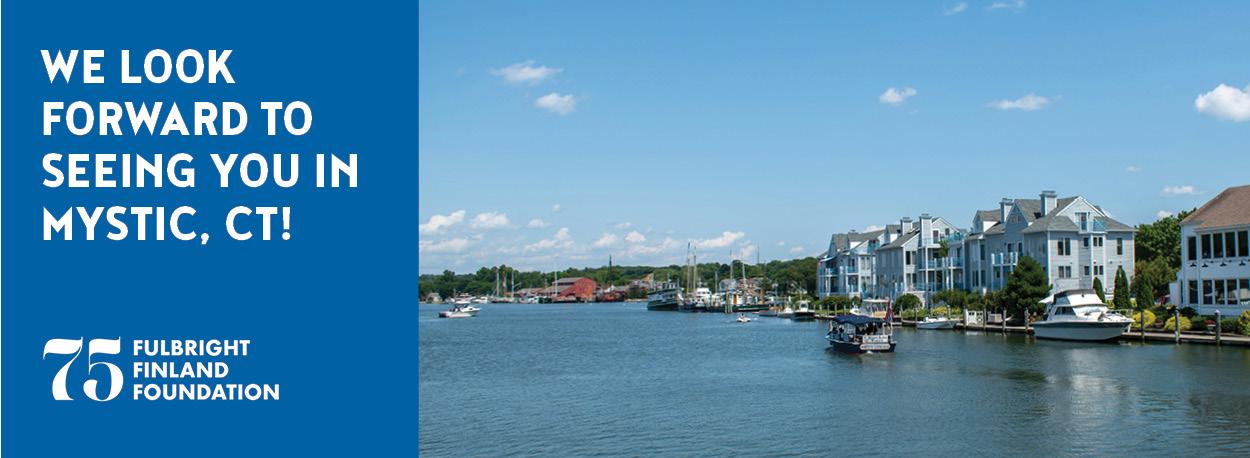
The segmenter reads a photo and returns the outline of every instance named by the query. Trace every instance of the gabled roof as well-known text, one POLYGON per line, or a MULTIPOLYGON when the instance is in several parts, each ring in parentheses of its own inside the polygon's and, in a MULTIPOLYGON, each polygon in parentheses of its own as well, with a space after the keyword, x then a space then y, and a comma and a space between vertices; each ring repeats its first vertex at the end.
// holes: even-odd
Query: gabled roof
POLYGON ((1079 230, 1078 226, 1068 217, 1058 215, 1054 213, 1037 219, 1026 228, 1021 231, 1021 233, 1032 233, 1052 231, 1075 232, 1079 230))
POLYGON ((1199 229, 1210 229, 1244 225, 1250 225, 1250 185, 1241 186, 1228 188, 1184 219, 1180 224, 1185 225, 1192 225, 1199 229))
POLYGON ((891 249, 903 247, 906 243, 915 238, 918 234, 918 228, 908 233, 901 236, 890 243, 878 248, 878 251, 891 249))
POLYGON ((980 218, 984 222, 998 222, 1001 220, 1000 215, 1000 209, 992 209, 990 210, 981 210, 977 211, 975 216, 980 218))
POLYGON ((1099 216, 1094 218, 1095 220, 1103 222, 1107 232, 1136 232, 1135 228, 1127 225, 1112 218, 1099 216))

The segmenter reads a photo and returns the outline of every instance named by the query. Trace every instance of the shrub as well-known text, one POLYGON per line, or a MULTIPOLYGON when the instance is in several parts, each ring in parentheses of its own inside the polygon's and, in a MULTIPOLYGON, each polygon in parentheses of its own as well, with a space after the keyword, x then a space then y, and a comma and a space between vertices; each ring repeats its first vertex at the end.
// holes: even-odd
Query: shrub
MULTIPOLYGON (((938 316, 945 317, 948 311, 948 307, 944 306, 940 306, 932 309, 930 314, 933 316, 938 316)), ((954 317, 961 316, 963 312, 959 307, 953 307, 949 309, 950 316, 954 317)))
POLYGON ((1180 312, 1182 316, 1184 316, 1192 319, 1197 315, 1197 311, 1194 307, 1186 307, 1182 308, 1180 312))
POLYGON ((1238 318, 1226 318, 1221 320, 1220 325, 1221 333, 1228 334, 1233 334, 1238 332, 1240 328, 1240 324, 1238 318))
POLYGON ((1189 330, 1200 332, 1207 332, 1207 325, 1208 321, 1214 322, 1213 321, 1203 316, 1195 316, 1192 320, 1192 325, 1189 330))
MULTIPOLYGON (((1156 321, 1156 317, 1154 313, 1148 310, 1144 311, 1145 315, 1145 326, 1148 328, 1154 325, 1156 321)), ((1141 312, 1134 312, 1132 315, 1133 324, 1132 322, 1132 329, 1141 329, 1141 312)))
POLYGON ((1250 335, 1250 310, 1246 310, 1248 311, 1243 311, 1238 320, 1239 325, 1238 330, 1239 333, 1245 335, 1250 335))
MULTIPOLYGON (((1165 322, 1164 329, 1168 331, 1174 331, 1178 328, 1176 323, 1177 317, 1171 317, 1165 322)), ((1179 320, 1180 325, 1179 328, 1183 330, 1187 330, 1191 328, 1192 324, 1190 319, 1180 315, 1179 320)))

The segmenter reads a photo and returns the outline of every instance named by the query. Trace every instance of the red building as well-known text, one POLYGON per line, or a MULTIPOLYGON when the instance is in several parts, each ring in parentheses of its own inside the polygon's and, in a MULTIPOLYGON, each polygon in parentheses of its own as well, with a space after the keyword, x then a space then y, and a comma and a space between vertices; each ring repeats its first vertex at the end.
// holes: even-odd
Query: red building
POLYGON ((562 278, 557 281, 553 288, 555 301, 581 301, 586 302, 593 301, 597 287, 597 283, 592 279, 584 277, 571 277, 567 278, 562 278))

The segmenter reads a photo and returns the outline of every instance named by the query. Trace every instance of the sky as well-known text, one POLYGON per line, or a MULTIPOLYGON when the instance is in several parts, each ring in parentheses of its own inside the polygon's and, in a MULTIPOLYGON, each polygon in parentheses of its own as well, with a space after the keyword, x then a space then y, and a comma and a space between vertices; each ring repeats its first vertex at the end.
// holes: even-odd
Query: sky
POLYGON ((1036 198, 1042 190, 1085 197, 1129 225, 1148 223, 1165 214, 1199 206, 1227 187, 1250 183, 1250 34, 1250 5, 1243 2, 1045 2, 1041 1, 823 2, 632 1, 628 2, 476 2, 422 1, 419 22, 419 260, 421 273, 466 272, 501 264, 536 270, 607 265, 681 265, 690 244, 704 261, 789 259, 823 253, 831 233, 880 226, 925 212, 967 227, 977 209, 996 208, 1000 198, 1036 198))

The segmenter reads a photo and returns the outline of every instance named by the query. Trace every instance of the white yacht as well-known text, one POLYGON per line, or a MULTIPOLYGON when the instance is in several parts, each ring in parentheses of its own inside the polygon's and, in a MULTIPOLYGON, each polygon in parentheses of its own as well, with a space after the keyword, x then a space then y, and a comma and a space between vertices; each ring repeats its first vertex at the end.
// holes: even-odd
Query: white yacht
POLYGON ((949 329, 953 329, 955 325, 956 321, 952 319, 944 317, 925 317, 924 319, 916 323, 916 329, 923 329, 938 330, 949 329))
POLYGON ((440 318, 467 318, 476 316, 480 309, 480 308, 468 304, 464 305, 454 305, 447 310, 438 313, 440 318))
POLYGON ((1052 302, 1047 308, 1044 320, 1032 324, 1035 336, 1039 338, 1084 341, 1102 341, 1116 339, 1129 330, 1132 320, 1118 313, 1110 311, 1108 306, 1100 301, 1093 289, 1072 289, 1055 294, 1052 302))

